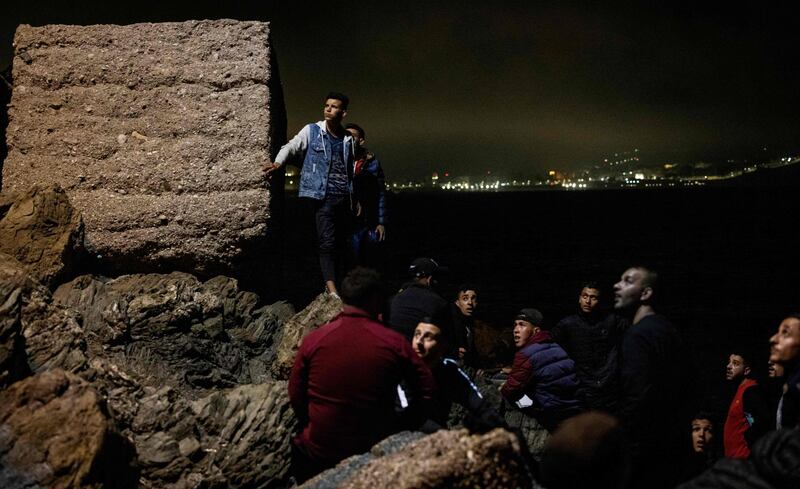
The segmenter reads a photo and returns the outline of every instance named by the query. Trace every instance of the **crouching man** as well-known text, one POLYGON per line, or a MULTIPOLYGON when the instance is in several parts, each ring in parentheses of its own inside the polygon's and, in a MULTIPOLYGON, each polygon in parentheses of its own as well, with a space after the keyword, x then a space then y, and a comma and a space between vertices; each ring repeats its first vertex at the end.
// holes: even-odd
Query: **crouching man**
POLYGON ((505 427, 505 423, 499 415, 483 397, 467 375, 458 365, 455 359, 445 357, 445 352, 450 351, 452 342, 451 335, 444 333, 440 322, 426 316, 416 327, 412 341, 412 347, 433 373, 437 388, 433 401, 430 418, 423 427, 421 431, 430 432, 446 427, 452 404, 457 403, 466 409, 468 417, 465 424, 479 431, 483 431, 497 427, 505 427))
POLYGON ((582 409, 576 396, 579 384, 574 363, 560 346, 552 340, 550 333, 542 328, 543 316, 537 309, 521 309, 515 319, 513 334, 517 350, 508 378, 501 388, 502 395, 511 403, 515 403, 527 414, 537 419, 550 433, 564 420, 579 413, 582 409))

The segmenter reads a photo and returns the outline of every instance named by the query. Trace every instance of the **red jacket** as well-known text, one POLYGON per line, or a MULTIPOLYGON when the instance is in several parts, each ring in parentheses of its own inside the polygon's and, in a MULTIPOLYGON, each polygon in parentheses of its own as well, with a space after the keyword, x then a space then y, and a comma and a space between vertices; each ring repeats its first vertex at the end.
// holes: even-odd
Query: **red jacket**
POLYGON ((725 456, 729 458, 746 459, 750 457, 750 448, 748 442, 745 437, 745 433, 749 430, 753 421, 753 415, 745 410, 745 403, 744 399, 745 391, 758 385, 755 380, 749 379, 745 379, 739 386, 730 406, 724 428, 724 448, 725 456))
POLYGON ((418 400, 421 417, 427 414, 435 389, 435 384, 431 372, 412 349, 409 341, 396 332, 373 320, 362 310, 346 305, 343 312, 332 321, 304 337, 293 366, 288 385, 291 404, 300 422, 301 432, 294 440, 312 458, 322 462, 335 462, 354 454, 365 452, 378 441, 400 429, 395 410, 398 383, 404 381, 409 390, 409 397, 418 400))

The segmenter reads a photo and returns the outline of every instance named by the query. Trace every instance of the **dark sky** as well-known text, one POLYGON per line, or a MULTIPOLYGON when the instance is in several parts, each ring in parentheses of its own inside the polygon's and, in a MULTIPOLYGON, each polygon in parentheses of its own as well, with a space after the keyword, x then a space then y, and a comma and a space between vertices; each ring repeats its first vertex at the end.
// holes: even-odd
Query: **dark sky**
POLYGON ((646 164, 753 157, 766 145, 770 154, 800 153, 799 41, 793 15, 786 9, 759 2, 675 2, 656 7, 630 2, 607 5, 567 2, 363 2, 258 2, 40 2, 15 0, 1 8, 0 68, 9 64, 13 30, 18 23, 123 23, 211 18, 271 20, 287 105, 290 136, 308 122, 320 120, 323 95, 332 88, 349 94, 352 100, 348 120, 365 126, 370 146, 377 152, 391 178, 417 177, 446 169, 456 174, 486 172, 535 175, 551 168, 573 169, 599 160, 603 155, 638 148, 646 164))

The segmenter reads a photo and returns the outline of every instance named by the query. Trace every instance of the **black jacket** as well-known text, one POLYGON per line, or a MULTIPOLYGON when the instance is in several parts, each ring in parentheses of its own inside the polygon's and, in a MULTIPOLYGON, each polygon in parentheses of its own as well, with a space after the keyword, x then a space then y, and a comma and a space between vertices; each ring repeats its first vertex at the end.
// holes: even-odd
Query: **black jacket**
POLYGON ((613 411, 618 397, 618 350, 626 321, 616 314, 604 315, 588 315, 580 313, 563 318, 552 330, 553 338, 567 353, 575 363, 576 371, 580 384, 578 396, 587 408, 608 411, 613 411))
POLYGON ((423 318, 428 317, 432 318, 445 334, 449 335, 450 344, 453 344, 452 331, 452 323, 447 302, 437 293, 429 287, 415 283, 409 283, 391 300, 388 322, 391 328, 403 335, 410 340, 413 336, 415 328, 423 318))

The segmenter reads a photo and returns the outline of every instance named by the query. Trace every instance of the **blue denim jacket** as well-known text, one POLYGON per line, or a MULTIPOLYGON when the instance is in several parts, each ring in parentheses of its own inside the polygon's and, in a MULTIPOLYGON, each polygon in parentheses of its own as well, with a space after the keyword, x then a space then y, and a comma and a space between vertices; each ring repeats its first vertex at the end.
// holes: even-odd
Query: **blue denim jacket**
MULTIPOLYGON (((294 164, 302 155, 301 173, 299 187, 299 196, 320 200, 324 199, 326 192, 331 160, 331 146, 330 137, 326 130, 324 121, 306 125, 294 138, 282 147, 275 159, 276 163, 283 164, 292 159, 294 164)), ((348 172, 349 182, 348 187, 352 194, 352 181, 354 166, 354 142, 350 135, 346 134, 343 143, 344 159, 348 172)))

